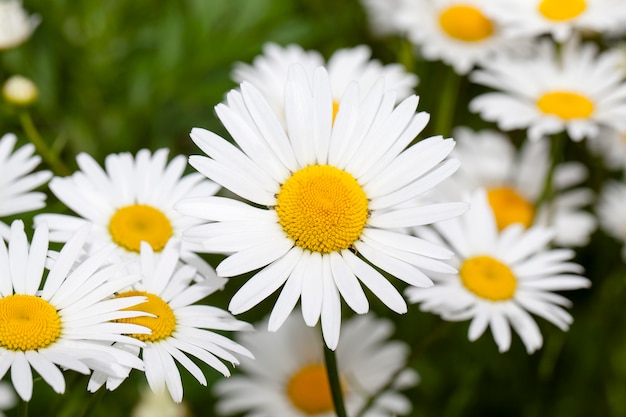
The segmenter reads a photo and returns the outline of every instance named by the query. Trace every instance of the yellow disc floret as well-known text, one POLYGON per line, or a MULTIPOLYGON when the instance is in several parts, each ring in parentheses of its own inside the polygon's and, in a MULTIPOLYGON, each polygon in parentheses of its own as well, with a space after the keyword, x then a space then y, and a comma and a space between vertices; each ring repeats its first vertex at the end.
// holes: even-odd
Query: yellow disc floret
POLYGON ((533 204, 528 201, 512 188, 506 187, 496 187, 488 190, 488 200, 494 214, 498 229, 502 230, 512 224, 519 223, 528 228, 533 222, 535 211, 533 204))
POLYGON ((157 295, 141 291, 133 290, 120 293, 117 297, 143 296, 147 297, 147 301, 125 309, 125 310, 146 312, 154 315, 156 317, 149 317, 145 316, 121 319, 117 320, 117 322, 137 324, 148 328, 152 331, 151 334, 131 334, 130 336, 145 342, 157 342, 171 336, 175 330, 176 326, 176 317, 170 306, 161 298, 157 295))
POLYGON ((304 367, 297 371, 289 380, 287 387, 287 395, 293 405, 302 412, 308 415, 314 415, 326 413, 334 411, 334 407, 329 383, 326 370, 323 364, 312 364, 304 367))
POLYGON ((583 95, 577 93, 566 91, 552 91, 541 96, 537 101, 537 105, 544 114, 553 115, 567 121, 574 119, 585 119, 590 117, 594 111, 594 105, 592 101, 583 95))
POLYGON ((120 208, 112 216, 109 223, 109 231, 114 242, 118 245, 130 251, 140 252, 140 245, 143 240, 151 245, 154 251, 161 251, 173 234, 172 226, 167 216, 161 211, 151 206, 139 204, 135 204, 120 208))
POLYGON ((325 254, 349 248, 359 238, 366 223, 368 215, 368 201, 365 193, 354 177, 345 171, 329 165, 311 165, 296 172, 283 184, 277 197, 276 211, 281 225, 289 238, 293 239, 296 245, 309 250, 325 254))
POLYGON ((539 3, 538 9, 541 15, 547 19, 553 21, 565 21, 573 19, 585 12, 587 5, 585 0, 544 0, 539 3))
POLYGON ((15 351, 25 351, 43 349, 57 340, 61 334, 61 319, 55 307, 45 300, 37 296, 20 294, 15 294, 0 299, 0 347, 15 351))
POLYGON ((474 42, 481 41, 490 37, 493 33, 494 29, 492 21, 488 18, 478 9, 469 5, 454 5, 442 11, 439 16, 439 23, 444 32, 451 37, 455 39, 467 42, 474 42))
POLYGON ((517 285, 517 281, 515 276, 509 267, 501 262, 489 256, 478 256, 467 259, 463 262, 459 270, 460 277, 463 284, 467 289, 479 297, 493 301, 505 301, 513 298, 517 285))

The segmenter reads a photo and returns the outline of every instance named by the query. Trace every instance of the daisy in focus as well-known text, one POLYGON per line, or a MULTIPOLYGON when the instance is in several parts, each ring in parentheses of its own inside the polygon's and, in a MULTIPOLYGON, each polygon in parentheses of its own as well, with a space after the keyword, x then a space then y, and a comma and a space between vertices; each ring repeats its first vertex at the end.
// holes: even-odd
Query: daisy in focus
MULTIPOLYGON (((46 193, 32 191, 46 183, 52 176, 51 171, 44 171, 32 172, 42 159, 34 153, 36 148, 31 144, 27 144, 14 151, 17 138, 14 134, 5 134, 0 140, 0 217, 24 213, 45 207, 46 193)), ((10 227, 0 220, 0 238, 8 239, 10 227)))
POLYGON ((495 53, 513 48, 517 50, 528 48, 528 39, 518 37, 504 36, 502 26, 487 14, 487 5, 493 0, 403 0, 395 11, 395 19, 401 33, 405 33, 410 41, 419 47, 422 55, 429 60, 440 60, 453 67, 458 74, 467 74, 477 64, 483 63, 495 53))
POLYGON ((528 228, 534 225, 540 225, 553 228, 556 233, 553 243, 562 246, 582 246, 587 244, 590 236, 596 227, 595 216, 584 209, 593 202, 594 196, 592 190, 579 186, 587 177, 587 169, 583 164, 576 162, 559 163, 555 168, 552 180, 552 199, 537 206, 542 197, 551 162, 550 158, 549 143, 545 141, 524 141, 518 152, 508 137, 496 131, 486 130, 476 132, 464 127, 454 129, 454 135, 457 145, 451 155, 463 161, 461 168, 436 191, 445 199, 461 199, 465 193, 481 188, 486 188, 489 203, 495 216, 497 227, 501 231, 515 222, 528 228))
POLYGON ((136 324, 114 323, 109 321, 146 315, 144 312, 133 311, 133 307, 144 300, 141 296, 122 299, 112 299, 113 294, 137 280, 137 275, 119 275, 119 266, 105 266, 105 262, 113 247, 109 247, 79 262, 89 227, 82 228, 65 244, 54 261, 42 286, 48 248, 48 230, 45 224, 37 227, 30 246, 21 221, 17 220, 12 223, 8 247, 0 240, 0 310, 0 379, 10 370, 11 381, 18 395, 25 401, 31 400, 33 385, 33 369, 57 393, 65 392, 65 381, 62 370, 70 370, 88 375, 92 370, 119 377, 128 367, 142 369, 142 362, 124 350, 109 344, 115 342, 131 346, 144 345, 140 341, 124 335, 124 333, 145 333, 150 330, 136 324))
MULTIPOLYGON (((181 403, 183 396, 183 386, 177 363, 181 365, 203 385, 207 385, 207 381, 201 369, 188 356, 192 356, 214 368, 225 376, 230 376, 230 371, 219 359, 227 360, 234 365, 240 362, 232 353, 252 357, 248 350, 227 338, 210 330, 240 331, 253 329, 249 324, 235 319, 225 311, 208 305, 194 304, 223 287, 222 278, 204 279, 197 277, 197 271, 188 265, 183 265, 179 262, 180 242, 171 239, 158 258, 148 243, 142 242, 140 258, 142 278, 130 287, 118 292, 116 299, 140 296, 146 297, 146 301, 133 308, 151 315, 118 320, 124 322, 146 327, 152 332, 130 335, 142 343, 141 357, 145 370, 146 379, 151 390, 156 393, 166 390, 176 403, 181 403)), ((105 384, 109 390, 116 389, 130 373, 130 369, 122 378, 99 373, 93 373, 88 389, 93 392, 105 384)), ((129 351, 139 354, 139 348, 129 347, 129 351)))
POLYGON ((4 0, 0 2, 0 51, 13 48, 18 46, 27 40, 38 25, 40 21, 39 17, 35 15, 29 15, 26 10, 22 7, 22 0, 4 0))
POLYGON ((216 105, 216 112, 238 147, 209 131, 196 128, 191 131, 191 138, 207 156, 190 156, 190 164, 200 172, 250 203, 223 197, 187 199, 176 205, 181 212, 205 219, 208 223, 189 229, 183 237, 204 246, 204 251, 230 254, 217 267, 218 276, 231 277, 257 270, 230 300, 229 309, 235 315, 249 310, 283 286, 269 320, 270 332, 278 329, 300 299, 304 321, 313 327, 320 318, 325 342, 333 350, 339 341, 342 297, 357 314, 367 313, 370 305, 360 284, 365 286, 389 308, 398 313, 406 312, 407 306, 400 293, 379 270, 383 270, 412 285, 429 286, 433 283, 423 271, 452 270, 443 260, 452 255, 449 251, 397 230, 404 227, 427 224, 459 215, 468 209, 464 202, 423 205, 413 200, 453 173, 460 166, 457 160, 446 158, 454 146, 454 140, 440 137, 427 138, 406 149, 430 118, 425 112, 416 113, 418 98, 412 95, 394 108, 396 93, 385 91, 382 79, 373 86, 363 102, 358 82, 351 83, 341 101, 333 124, 333 101, 329 76, 324 67, 319 67, 311 80, 303 67, 293 64, 286 90, 286 130, 260 91, 247 82, 228 94, 229 104, 216 105))
POLYGON ((602 230, 610 236, 620 241, 624 244, 621 253, 623 258, 626 262, 626 216, 623 215, 623 209, 626 203, 626 183, 612 180, 606 183, 601 190, 596 207, 596 213, 602 230))
POLYGON ((450 263, 459 270, 458 274, 437 274, 432 277, 436 283, 432 288, 408 288, 406 294, 411 302, 419 303, 422 310, 440 315, 444 320, 459 321, 471 319, 468 335, 470 341, 476 341, 489 327, 500 352, 508 351, 511 344, 511 327, 519 335, 529 354, 541 348, 543 339, 538 326, 531 314, 540 316, 566 331, 573 320, 571 316, 564 308, 571 306, 571 301, 553 291, 573 290, 590 287, 590 281, 579 275, 583 269, 580 265, 569 261, 576 255, 570 249, 549 249, 548 245, 555 236, 550 229, 536 225, 526 230, 519 224, 511 225, 502 231, 498 230, 495 219, 484 190, 476 190, 471 197, 471 209, 463 216, 433 225, 436 233, 432 229, 422 228, 417 233, 432 240, 439 239, 439 244, 447 244, 457 255, 450 263))
POLYGON ((256 57, 251 65, 244 63, 236 63, 231 77, 238 83, 245 81, 255 86, 265 97, 278 115, 283 117, 285 111, 284 106, 285 86, 290 65, 297 63, 303 67, 310 78, 313 74, 316 67, 325 65, 328 70, 335 113, 339 102, 349 84, 353 80, 359 81, 362 99, 380 77, 384 78, 386 90, 396 90, 396 101, 402 100, 411 94, 418 81, 417 75, 408 72, 399 64, 392 64, 384 65, 379 61, 371 58, 371 49, 366 45, 336 50, 326 63, 320 53, 316 51, 306 51, 299 46, 293 44, 283 47, 273 43, 269 43, 264 46, 264 53, 256 57))
POLYGON ((496 122, 501 130, 527 129, 530 140, 537 140, 541 137, 566 131, 572 140, 579 141, 586 137, 592 138, 598 135, 601 125, 620 130, 626 130, 626 72, 621 64, 619 51, 611 50, 599 53, 595 44, 579 42, 578 38, 573 37, 558 51, 556 45, 548 39, 539 40, 535 53, 522 55, 500 55, 483 64, 483 68, 470 73, 470 80, 500 91, 482 94, 471 101, 469 107, 472 112, 479 113, 484 120, 496 122))
MULTIPOLYGON (((242 360, 240 368, 242 373, 214 384, 214 392, 218 400, 216 408, 219 415, 242 414, 247 417, 311 417, 332 417, 336 415, 328 382, 319 332, 312 328, 304 326, 296 315, 292 314, 278 333, 262 331, 239 335, 238 340, 255 354, 255 360, 242 360)), ((393 325, 390 321, 369 315, 352 317, 345 324, 344 335, 336 350, 339 366, 339 373, 347 414, 352 416, 361 415, 368 417, 387 417, 391 415, 407 415, 411 410, 411 402, 398 391, 413 387, 418 381, 418 374, 405 366, 410 347, 401 342, 387 340, 393 331, 393 325), (364 410, 370 398, 376 395, 376 399, 364 410)), ((264 322, 259 328, 268 326, 264 322)))
POLYGON ((490 9, 496 19, 502 22, 510 35, 522 34, 532 36, 551 34, 558 43, 566 40, 576 32, 583 33, 590 32, 603 33, 622 28, 626 25, 626 8, 623 0, 500 0, 490 2, 490 9))
MULTIPOLYGON (((114 243, 117 249, 112 256, 112 261, 136 260, 139 256, 141 242, 148 242, 155 252, 160 252, 172 236, 180 238, 184 230, 202 221, 182 214, 172 208, 181 198, 213 195, 220 187, 197 173, 183 175, 186 165, 186 158, 180 154, 167 163, 168 149, 162 148, 152 154, 147 150, 140 150, 134 158, 130 153, 111 154, 106 157, 104 170, 90 155, 83 153, 78 155, 77 160, 80 170, 67 177, 54 177, 48 186, 56 197, 79 216, 49 213, 35 216, 35 223, 47 222, 51 231, 50 240, 63 243, 82 225, 88 222, 93 224, 87 249, 90 254, 104 245, 114 243)), ((182 248, 181 259, 197 268, 203 276, 213 278, 215 274, 213 268, 195 253, 192 245, 186 244, 182 248)))

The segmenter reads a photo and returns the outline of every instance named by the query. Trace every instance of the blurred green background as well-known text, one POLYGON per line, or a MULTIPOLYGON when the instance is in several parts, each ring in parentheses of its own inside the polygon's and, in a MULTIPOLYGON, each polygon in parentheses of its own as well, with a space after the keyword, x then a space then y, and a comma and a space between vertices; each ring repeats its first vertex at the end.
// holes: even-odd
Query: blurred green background
MULTIPOLYGON (((24 0, 25 8, 43 19, 30 40, 16 49, 0 52, 0 81, 15 73, 30 77, 39 87, 40 99, 30 112, 43 137, 73 171, 77 152, 88 152, 101 162, 108 153, 168 147, 172 155, 197 153, 187 133, 194 127, 204 127, 226 136, 212 109, 235 84, 229 77, 235 61, 251 62, 265 42, 297 43, 308 49, 317 49, 327 58, 338 48, 369 44, 377 58, 387 63, 401 61, 420 75, 420 108, 436 115, 444 65, 414 60, 403 39, 374 37, 369 32, 366 16, 357 0, 183 0, 179 1, 115 0, 24 0)), ((466 339, 468 323, 447 323, 412 306, 405 316, 396 316, 374 300, 371 307, 378 315, 392 318, 397 324, 396 338, 409 342, 415 348, 411 364, 422 376, 420 385, 406 393, 415 406, 411 416, 446 417, 581 417, 626 416, 626 322, 623 308, 626 297, 626 269, 620 259, 618 243, 597 232, 589 246, 578 251, 578 261, 584 265, 594 287, 566 294, 574 303, 574 324, 567 334, 538 318, 545 340, 543 349, 529 357, 516 335, 510 353, 499 354, 489 332, 473 344, 466 339)), ((44 383, 37 384, 29 415, 80 416, 84 410, 95 405, 92 416, 127 416, 138 397, 143 375, 135 375, 116 391, 92 395, 85 392, 86 378, 68 375, 68 392, 63 396, 54 395, 44 383)), ((205 366, 210 388, 201 387, 184 370, 185 400, 194 416, 214 416, 210 383, 222 376, 205 366)), ((467 101, 478 88, 461 79, 454 122, 477 127, 486 126, 465 110, 467 101)), ((0 103, 0 132, 15 132, 23 143, 26 139, 15 108, 0 103)), ((244 278, 237 278, 224 292, 208 300, 223 308, 244 278)), ((240 318, 255 322, 270 310, 274 297, 240 318)), ((600 165, 577 145, 570 145, 572 157, 580 158, 596 169, 600 165)), ((610 174, 593 171, 589 185, 597 188, 610 174)), ((61 210, 60 205, 50 196, 48 210, 61 210)))

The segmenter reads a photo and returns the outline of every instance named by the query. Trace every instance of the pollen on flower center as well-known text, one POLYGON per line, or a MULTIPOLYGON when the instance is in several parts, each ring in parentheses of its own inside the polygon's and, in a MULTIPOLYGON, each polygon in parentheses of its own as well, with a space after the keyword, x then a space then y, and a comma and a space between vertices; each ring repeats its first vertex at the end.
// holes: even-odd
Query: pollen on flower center
POLYGON ((61 319, 55 307, 42 298, 33 295, 15 294, 0 299, 0 346, 6 349, 16 351, 25 351, 43 349, 57 340, 61 333, 61 319))
POLYGON ((167 216, 161 211, 151 206, 139 204, 135 204, 120 208, 113 215, 110 220, 109 227, 109 231, 114 242, 119 245, 130 251, 140 252, 140 245, 143 240, 151 245, 154 251, 161 251, 165 246, 167 242, 173 234, 172 226, 167 216))
MULTIPOLYGON (((302 412, 308 415, 314 415, 326 413, 334 411, 334 406, 326 369, 324 365, 320 364, 312 364, 303 367, 290 377, 286 389, 287 395, 292 404, 302 412)), ((346 388, 342 384, 342 390, 346 388)))
POLYGON ((311 165, 296 172, 282 185, 277 197, 276 209, 280 224, 289 238, 302 248, 322 253, 329 253, 349 248, 359 238, 366 223, 368 215, 368 201, 365 193, 354 177, 345 171, 329 165, 311 165))
POLYGON ((131 334, 130 336, 145 342, 156 342, 170 337, 175 330, 176 326, 176 317, 170 306, 161 298, 157 295, 141 291, 132 290, 118 294, 117 297, 143 296, 147 297, 147 301, 125 309, 131 311, 140 311, 152 314, 156 317, 149 317, 145 316, 120 319, 116 320, 117 322, 137 324, 148 328, 152 331, 151 334, 131 334))
POLYGON ((467 42, 474 42, 481 41, 490 37, 493 33, 494 29, 492 21, 488 18, 478 9, 472 6, 466 5, 454 5, 441 12, 439 16, 439 23, 444 32, 453 38, 467 42))
POLYGON ((544 114, 553 115, 565 120, 580 119, 588 118, 593 114, 594 108, 593 102, 588 98, 580 94, 567 91, 552 91, 541 96, 537 101, 537 105, 544 114))
POLYGON ((334 124, 339 108, 339 102, 335 100, 333 100, 332 105, 332 123, 334 124))
POLYGON ((548 20, 557 21, 565 21, 573 19, 583 13, 586 9, 587 5, 585 0, 542 0, 538 7, 539 12, 548 20))
POLYGON ((489 256, 477 256, 468 259, 463 262, 459 270, 459 274, 462 282, 465 287, 476 295, 482 298, 493 301, 505 301, 513 298, 517 285, 517 281, 515 276, 509 267, 501 262, 489 256))
POLYGON ((533 222, 535 211, 533 204, 528 201, 512 188, 506 187, 495 187, 488 190, 487 194, 489 203, 493 211, 498 229, 502 230, 512 224, 520 223, 527 229, 533 222))

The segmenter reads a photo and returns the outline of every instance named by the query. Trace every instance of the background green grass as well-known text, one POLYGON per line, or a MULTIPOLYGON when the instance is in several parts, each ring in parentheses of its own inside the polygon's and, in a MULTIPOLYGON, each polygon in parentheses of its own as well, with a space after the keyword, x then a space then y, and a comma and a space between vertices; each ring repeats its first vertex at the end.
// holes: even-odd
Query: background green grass
MULTIPOLYGON (((75 154, 86 151, 101 163, 108 153, 168 147, 172 155, 198 152, 187 134, 194 127, 204 127, 227 137, 212 109, 234 85, 229 75, 235 61, 251 62, 265 42, 296 43, 330 56, 335 49, 366 43, 372 47, 375 57, 387 63, 401 61, 420 75, 420 109, 431 112, 436 120, 445 68, 441 63, 428 63, 414 58, 401 38, 378 39, 370 36, 365 15, 357 0, 183 0, 179 1, 115 0, 25 0, 25 8, 40 15, 43 21, 29 41, 15 50, 0 52, 0 81, 15 73, 28 76, 38 85, 41 97, 30 113, 43 137, 71 170, 76 169, 75 154)), ((545 341, 542 349, 529 357, 516 335, 510 353, 499 354, 489 333, 473 344, 466 339, 468 323, 446 323, 412 305, 404 317, 393 314, 372 298, 372 311, 395 320, 397 338, 407 341, 414 349, 411 364, 422 376, 420 385, 406 393, 415 406, 411 416, 446 417, 581 417, 626 416, 626 322, 623 308, 626 297, 625 269, 619 255, 619 244, 598 232, 588 247, 579 250, 577 260, 584 265, 594 287, 566 294, 575 303, 572 311, 575 321, 568 334, 538 318, 545 341)), ((68 392, 62 396, 55 395, 44 382, 36 384, 30 415, 78 416, 93 405, 92 416, 128 416, 141 388, 144 375, 136 374, 116 391, 92 395, 85 392, 86 378, 68 374, 68 392)), ((221 376, 205 366, 210 388, 202 387, 184 371, 185 399, 194 416, 214 416, 210 385, 221 376)), ((468 124, 476 128, 488 126, 467 112, 467 102, 478 89, 462 79, 454 114, 454 124, 468 124)), ((569 144, 568 157, 581 159, 593 169, 589 185, 597 189, 608 176, 580 145, 569 144)), ((23 143, 26 139, 15 110, 5 103, 0 104, 0 133, 14 131, 23 143)), ((223 308, 244 279, 236 277, 224 292, 208 300, 223 308)), ((268 312, 275 297, 240 318, 254 322, 268 312)), ((48 211, 63 210, 61 205, 50 195, 48 211)))

